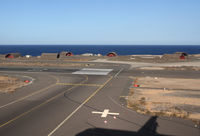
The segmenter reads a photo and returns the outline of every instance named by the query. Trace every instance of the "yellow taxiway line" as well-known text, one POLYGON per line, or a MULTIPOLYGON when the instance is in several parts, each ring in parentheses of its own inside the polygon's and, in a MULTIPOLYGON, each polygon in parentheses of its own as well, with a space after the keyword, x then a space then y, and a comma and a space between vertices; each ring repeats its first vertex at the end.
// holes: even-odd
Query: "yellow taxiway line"
MULTIPOLYGON (((42 103, 36 106, 25 112, 21 114, 6 122, 2 124, 0 124, 0 128, 7 125, 12 122, 22 117, 35 110, 50 102, 60 96, 63 95, 63 92, 62 92, 58 94, 42 103)), ((66 92, 71 90, 75 88, 76 87, 78 86, 74 86, 70 88, 65 91, 66 92)), ((88 81, 88 77, 86 75, 86 79, 79 83, 84 83, 84 82, 88 81)), ((23 99, 27 98, 28 97, 33 96, 31 95, 23 97, 23 99)), ((57 84, 54 84, 50 86, 56 85, 57 84)), ((48 86, 46 89, 49 88, 48 86)), ((20 100, 22 100, 21 98, 20 100)))
POLYGON ((32 96, 45 91, 50 88, 56 85, 56 84, 59 80, 56 78, 55 77, 56 76, 51 76, 53 77, 56 79, 56 83, 53 84, 49 86, 39 90, 39 91, 32 93, 23 97, 13 101, 4 105, 0 106, 0 109, 10 105, 16 103, 25 99, 32 96))
POLYGON ((56 131, 68 120, 83 106, 84 105, 93 97, 105 86, 108 82, 112 80, 113 77, 111 77, 101 86, 93 93, 80 105, 68 116, 53 130, 48 134, 48 136, 52 136, 55 132, 56 131))
POLYGON ((55 83, 58 85, 65 85, 72 86, 70 85, 75 86, 98 86, 96 87, 101 86, 103 85, 98 84, 79 84, 65 83, 55 83))

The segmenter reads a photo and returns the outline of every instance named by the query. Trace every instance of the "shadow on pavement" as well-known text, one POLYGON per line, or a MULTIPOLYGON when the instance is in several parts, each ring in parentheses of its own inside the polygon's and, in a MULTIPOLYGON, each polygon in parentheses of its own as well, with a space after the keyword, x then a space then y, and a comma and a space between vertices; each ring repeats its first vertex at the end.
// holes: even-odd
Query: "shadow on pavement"
POLYGON ((158 124, 156 120, 157 120, 157 116, 154 116, 150 118, 141 129, 136 132, 131 131, 115 130, 111 129, 95 128, 91 128, 79 133, 79 134, 75 135, 78 136, 170 136, 168 135, 158 134, 156 131, 156 130, 158 126, 158 124))

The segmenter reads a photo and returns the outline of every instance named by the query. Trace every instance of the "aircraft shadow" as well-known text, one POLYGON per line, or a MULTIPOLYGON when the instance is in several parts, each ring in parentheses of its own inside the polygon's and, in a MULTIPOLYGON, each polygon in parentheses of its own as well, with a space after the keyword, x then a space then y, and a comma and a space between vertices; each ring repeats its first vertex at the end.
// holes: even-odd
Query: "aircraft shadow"
POLYGON ((154 116, 150 118, 141 129, 136 132, 129 131, 117 130, 110 129, 96 128, 91 128, 77 134, 76 136, 168 136, 170 135, 165 135, 157 133, 156 130, 158 126, 158 124, 156 120, 157 120, 157 116, 154 116))

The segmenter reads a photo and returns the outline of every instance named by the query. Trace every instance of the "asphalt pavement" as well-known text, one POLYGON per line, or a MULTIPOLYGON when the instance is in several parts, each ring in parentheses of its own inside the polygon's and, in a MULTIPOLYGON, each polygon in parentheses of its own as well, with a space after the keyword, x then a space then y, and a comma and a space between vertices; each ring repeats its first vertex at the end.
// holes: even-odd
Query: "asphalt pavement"
POLYGON ((104 64, 99 64, 98 67, 82 69, 83 68, 40 68, 0 67, 0 73, 20 77, 30 77, 35 80, 31 84, 18 89, 13 93, 0 93, 0 135, 3 136, 106 136, 152 136, 156 135, 163 136, 200 136, 200 131, 199 126, 194 122, 186 119, 162 117, 146 115, 143 115, 127 108, 124 101, 120 99, 120 96, 128 94, 128 91, 132 81, 127 77, 132 76, 169 76, 173 77, 178 76, 182 77, 187 76, 191 76, 191 78, 198 78, 198 72, 194 73, 189 72, 187 73, 164 71, 157 72, 153 71, 143 71, 135 69, 130 70, 128 65, 104 64), (78 75, 76 71, 82 71, 78 73, 78 75))

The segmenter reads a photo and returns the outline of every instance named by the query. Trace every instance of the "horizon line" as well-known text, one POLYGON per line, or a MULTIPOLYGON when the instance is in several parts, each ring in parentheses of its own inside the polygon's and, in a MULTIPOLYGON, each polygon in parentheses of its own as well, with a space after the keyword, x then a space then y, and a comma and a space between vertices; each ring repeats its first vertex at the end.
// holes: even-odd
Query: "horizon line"
POLYGON ((200 44, 0 44, 0 46, 200 46, 200 44))

